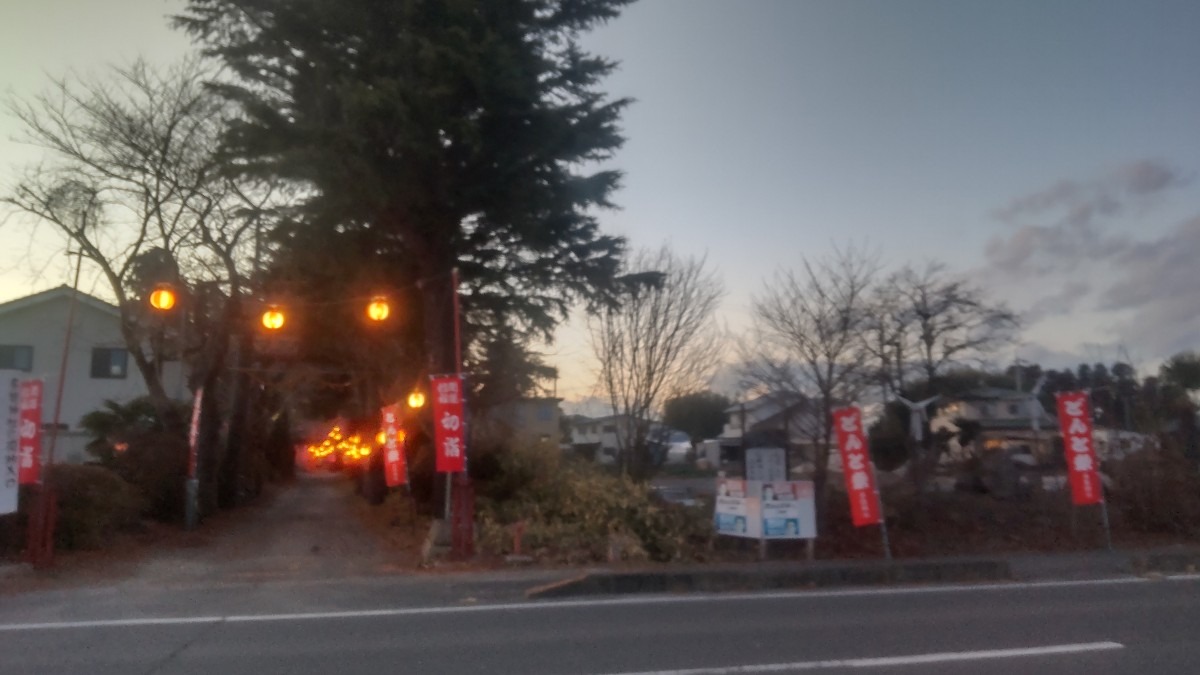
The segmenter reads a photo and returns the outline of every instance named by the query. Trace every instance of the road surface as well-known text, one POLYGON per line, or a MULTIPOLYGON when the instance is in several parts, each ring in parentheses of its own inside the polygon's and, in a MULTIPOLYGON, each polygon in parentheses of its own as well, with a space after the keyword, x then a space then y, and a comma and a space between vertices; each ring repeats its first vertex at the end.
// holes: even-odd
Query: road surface
POLYGON ((413 606, 389 589, 397 580, 377 579, 375 592, 326 586, 303 612, 286 611, 312 586, 279 587, 251 608, 227 598, 238 611, 222 612, 210 602, 201 613, 182 605, 169 613, 161 602, 144 615, 126 606, 123 617, 84 616, 81 609, 49 621, 24 619, 35 607, 0 607, 0 674, 83 673, 91 675, 117 674, 416 673, 494 673, 606 675, 665 673, 676 675, 873 671, 885 674, 946 673, 1200 673, 1200 581, 1193 577, 1158 580, 1133 579, 715 596, 640 596, 598 600, 413 606))

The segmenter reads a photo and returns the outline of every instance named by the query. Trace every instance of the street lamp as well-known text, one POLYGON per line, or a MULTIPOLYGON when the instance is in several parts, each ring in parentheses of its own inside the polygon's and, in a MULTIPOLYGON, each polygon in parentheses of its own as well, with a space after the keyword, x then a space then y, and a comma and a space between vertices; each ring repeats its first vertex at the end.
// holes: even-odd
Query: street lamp
POLYGON ((261 321, 264 328, 271 331, 279 330, 285 324, 285 317, 284 313, 278 306, 272 305, 262 314, 261 321))
POLYGON ((386 297, 382 296, 375 296, 367 306, 366 312, 369 319, 376 322, 381 322, 387 319, 390 313, 390 306, 386 297))

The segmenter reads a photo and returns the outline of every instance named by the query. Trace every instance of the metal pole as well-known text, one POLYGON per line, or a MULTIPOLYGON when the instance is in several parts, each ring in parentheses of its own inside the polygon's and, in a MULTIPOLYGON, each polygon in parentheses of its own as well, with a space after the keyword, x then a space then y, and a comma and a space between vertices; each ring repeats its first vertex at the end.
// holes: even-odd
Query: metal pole
POLYGON ((892 555, 888 530, 886 520, 886 516, 882 499, 882 491, 878 481, 878 475, 873 461, 870 463, 877 501, 877 506, 879 510, 882 544, 884 550, 885 560, 892 561, 892 555))
POLYGON ((1113 545, 1106 499, 1101 501, 1101 514, 1105 535, 1107 550, 1113 551, 1113 545))
POLYGON ((69 360, 69 351, 73 333, 73 324, 76 308, 79 282, 83 256, 80 250, 72 287, 72 292, 68 307, 68 313, 58 379, 56 386, 56 399, 52 427, 53 431, 43 465, 43 482, 48 488, 49 482, 49 469, 53 464, 61 416, 62 399, 64 394, 66 377, 69 360))
MULTIPOLYGON (((459 274, 456 266, 451 271, 452 310, 453 326, 454 356, 455 360, 454 371, 458 378, 461 386, 462 353, 461 348, 461 333, 459 287, 459 274)), ((453 528, 452 513, 452 472, 447 472, 445 476, 445 496, 444 515, 448 528, 453 528)))

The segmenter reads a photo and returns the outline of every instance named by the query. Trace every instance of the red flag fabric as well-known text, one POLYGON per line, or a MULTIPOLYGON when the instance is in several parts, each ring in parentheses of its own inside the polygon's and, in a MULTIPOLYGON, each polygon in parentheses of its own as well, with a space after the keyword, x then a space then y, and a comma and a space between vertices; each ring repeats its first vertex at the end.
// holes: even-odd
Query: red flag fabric
POLYGON ((436 456, 436 470, 445 474, 465 471, 465 428, 462 379, 459 375, 432 377, 433 405, 432 409, 435 432, 436 456))
POLYGON ((407 471, 403 433, 400 429, 400 418, 401 412, 398 403, 381 408, 382 422, 382 429, 385 435, 384 452, 384 467, 386 483, 389 488, 407 484, 407 471))
POLYGON ((873 469, 870 462, 865 433, 862 426, 861 411, 856 407, 838 408, 832 412, 853 523, 858 527, 881 523, 880 502, 876 488, 873 469))
POLYGON ((1094 448, 1093 427, 1087 391, 1059 392, 1057 398, 1058 416, 1062 433, 1073 503, 1077 505, 1088 505, 1104 502, 1103 489, 1098 470, 1098 464, 1094 448))

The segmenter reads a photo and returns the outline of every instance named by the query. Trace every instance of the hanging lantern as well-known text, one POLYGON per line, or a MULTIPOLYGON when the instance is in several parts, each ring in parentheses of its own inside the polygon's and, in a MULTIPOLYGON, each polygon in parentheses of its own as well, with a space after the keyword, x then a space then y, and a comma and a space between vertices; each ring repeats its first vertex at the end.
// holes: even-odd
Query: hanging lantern
POLYGON ((426 398, 423 392, 419 391, 414 391, 407 397, 407 403, 410 408, 417 409, 422 408, 425 404, 426 398))
POLYGON ((176 296, 172 287, 167 284, 159 284, 151 294, 149 300, 152 307, 157 310, 162 311, 168 311, 174 307, 176 303, 176 296))
POLYGON ((271 306, 262 314, 261 323, 267 329, 272 331, 279 330, 285 324, 285 316, 282 310, 277 306, 271 306))
POLYGON ((380 322, 386 320, 390 313, 390 307, 387 298, 382 296, 375 296, 367 306, 367 315, 369 319, 376 322, 380 322))

